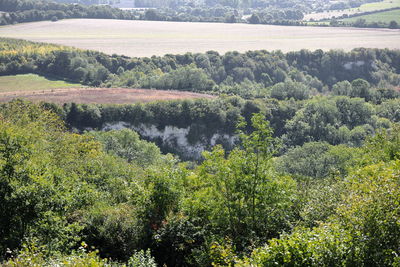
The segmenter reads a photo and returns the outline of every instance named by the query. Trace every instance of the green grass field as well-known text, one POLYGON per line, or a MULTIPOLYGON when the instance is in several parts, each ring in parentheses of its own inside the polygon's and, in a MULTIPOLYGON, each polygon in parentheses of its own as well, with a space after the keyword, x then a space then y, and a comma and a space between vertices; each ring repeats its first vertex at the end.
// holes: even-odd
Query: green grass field
POLYGON ((394 10, 382 12, 377 13, 368 15, 352 17, 352 18, 343 19, 340 21, 349 22, 354 22, 358 20, 359 19, 365 19, 367 23, 376 22, 381 22, 389 24, 391 20, 392 21, 395 21, 399 23, 400 23, 400 9, 396 10, 394 10))
POLYGON ((311 19, 318 20, 330 19, 334 17, 339 17, 343 15, 348 14, 348 15, 367 12, 384 10, 387 9, 396 8, 400 8, 400 0, 383 0, 383 1, 364 4, 357 8, 353 8, 341 10, 332 10, 316 13, 306 14, 304 20, 306 21, 310 21, 311 19))
POLYGON ((392 8, 399 7, 400 7, 400 0, 383 0, 385 1, 370 3, 364 4, 362 5, 358 8, 348 9, 350 10, 354 10, 364 12, 379 10, 392 8))
POLYGON ((82 85, 74 83, 70 83, 63 81, 50 79, 45 77, 34 74, 22 74, 24 75, 4 76, 0 76, 0 92, 24 91, 45 90, 49 90, 59 88, 78 87, 82 87, 82 85))

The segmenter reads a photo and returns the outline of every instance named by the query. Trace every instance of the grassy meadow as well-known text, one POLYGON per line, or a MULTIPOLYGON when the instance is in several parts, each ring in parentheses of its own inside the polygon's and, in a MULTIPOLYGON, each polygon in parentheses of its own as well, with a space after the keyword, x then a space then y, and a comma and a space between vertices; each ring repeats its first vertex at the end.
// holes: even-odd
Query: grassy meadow
POLYGON ((107 20, 93 19, 72 19, 55 22, 47 21, 0 27, 0 36, 5 37, 65 45, 79 48, 96 50, 110 54, 118 54, 141 57, 146 56, 172 54, 180 54, 188 52, 204 52, 212 50, 222 53, 229 51, 245 52, 249 50, 281 50, 285 52, 306 49, 312 50, 321 49, 326 51, 332 49, 342 49, 348 51, 356 47, 379 48, 388 48, 395 49, 400 48, 400 35, 398 31, 391 31, 375 29, 297 27, 264 25, 199 23, 144 21, 107 20))
POLYGON ((354 22, 358 20, 359 19, 365 19, 367 23, 376 22, 381 22, 389 24, 391 21, 395 21, 399 23, 400 23, 400 8, 396 10, 386 11, 367 15, 354 17, 340 20, 346 22, 354 22))
POLYGON ((380 10, 393 8, 400 7, 400 0, 386 0, 379 2, 367 3, 362 5, 358 8, 348 9, 351 11, 355 11, 366 12, 380 10))
POLYGON ((83 85, 75 83, 71 83, 64 81, 60 80, 56 80, 48 78, 34 74, 24 74, 22 75, 0 76, 0 92, 11 92, 26 91, 45 90, 49 90, 61 88, 80 87, 83 85))

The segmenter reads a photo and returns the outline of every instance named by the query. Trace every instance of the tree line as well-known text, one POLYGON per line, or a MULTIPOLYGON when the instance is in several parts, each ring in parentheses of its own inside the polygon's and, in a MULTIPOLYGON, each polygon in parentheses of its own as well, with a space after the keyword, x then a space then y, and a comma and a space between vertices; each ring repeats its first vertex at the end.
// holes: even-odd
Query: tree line
MULTIPOLYGON (((319 2, 315 3, 311 2, 303 2, 295 0, 282 2, 270 1, 207 1, 203 2, 181 1, 163 1, 159 2, 151 1, 136 1, 135 5, 139 7, 152 8, 147 10, 136 10, 124 11, 120 9, 111 7, 112 3, 107 1, 106 4, 98 5, 99 1, 79 1, 77 5, 76 1, 61 0, 54 2, 47 0, 34 1, 28 0, 0 0, 0 10, 5 12, 0 15, 0 25, 4 25, 27 22, 49 20, 56 21, 61 19, 76 18, 87 18, 110 19, 165 21, 245 23, 256 24, 288 25, 295 26, 308 26, 307 22, 302 21, 304 14, 313 11, 321 11, 331 9, 326 3, 319 2)), ((345 23, 335 19, 329 24, 317 24, 317 26, 338 26, 371 27, 375 28, 381 27, 399 28, 395 21, 388 24, 375 22, 373 23, 367 23, 363 20, 352 23, 345 23)), ((358 6, 365 2, 361 1, 350 1, 349 5, 354 6, 358 6)))
POLYGON ((0 11, 6 11, 0 14, 0 25, 16 24, 17 23, 30 22, 48 20, 57 21, 57 20, 73 18, 86 18, 109 19, 117 19, 130 20, 135 18, 132 13, 108 6, 67 4, 60 3, 44 0, 37 1, 23 0, 0 0, 0 11))
MULTIPOLYGON (((223 145, 228 151, 234 147, 236 143, 227 143, 224 138, 218 138, 212 142, 214 136, 236 136, 236 126, 242 117, 249 123, 252 113, 265 112, 265 119, 269 121, 275 137, 281 139, 283 143, 280 152, 283 153, 289 149, 311 142, 325 142, 332 145, 345 144, 352 147, 360 147, 366 138, 381 128, 389 128, 392 124, 400 121, 397 110, 400 104, 399 99, 388 100, 376 105, 367 102, 361 98, 354 98, 347 96, 333 96, 331 97, 316 97, 305 101, 283 100, 270 99, 266 100, 245 100, 238 97, 230 97, 213 100, 191 100, 160 102, 147 104, 115 105, 66 104, 62 108, 54 106, 52 108, 71 128, 81 131, 88 129, 103 130, 106 126, 123 122, 127 127, 139 129, 144 126, 154 126, 163 131, 168 127, 175 127, 179 129, 189 129, 183 138, 188 140, 188 145, 200 144, 207 148, 211 148, 215 143, 223 145)), ((195 156, 186 154, 180 145, 150 136, 143 135, 142 137, 155 142, 163 151, 177 154, 184 159, 199 159, 200 153, 195 156)), ((246 129, 251 132, 251 127, 246 129)))
POLYGON ((210 22, 247 23, 247 19, 243 19, 243 15, 255 12, 250 23, 254 23, 271 24, 279 24, 285 21, 289 22, 302 20, 304 14, 298 9, 290 9, 286 8, 281 11, 279 5, 272 10, 268 9, 249 11, 245 11, 233 7, 229 5, 206 5, 202 6, 184 5, 176 5, 171 8, 167 7, 145 10, 147 11, 135 10, 125 11, 106 5, 90 5, 76 4, 75 2, 67 3, 63 2, 59 3, 46 0, 37 1, 23 0, 12 1, 10 0, 0 0, 0 10, 6 12, 0 16, 0 25, 4 25, 27 22, 50 20, 54 21, 71 18, 88 18, 109 19, 140 20, 163 21, 210 22), (261 16, 263 19, 256 20, 253 18, 261 16))
POLYGON ((108 55, 98 52, 75 49, 59 46, 42 44, 25 41, 1 38, 0 43, 0 75, 9 75, 31 73, 56 77, 92 86, 169 89, 203 92, 212 92, 219 94, 239 95, 245 98, 272 97, 279 99, 306 99, 318 94, 333 94, 357 96, 376 103, 397 96, 396 88, 400 83, 400 54, 398 50, 358 48, 348 52, 338 50, 325 51, 320 50, 312 51, 304 50, 284 54, 279 51, 250 51, 245 53, 231 52, 221 55, 214 51, 203 53, 187 53, 183 55, 166 55, 162 57, 136 58, 114 55, 108 55), (367 83, 358 83, 356 91, 342 82, 362 79, 367 83))

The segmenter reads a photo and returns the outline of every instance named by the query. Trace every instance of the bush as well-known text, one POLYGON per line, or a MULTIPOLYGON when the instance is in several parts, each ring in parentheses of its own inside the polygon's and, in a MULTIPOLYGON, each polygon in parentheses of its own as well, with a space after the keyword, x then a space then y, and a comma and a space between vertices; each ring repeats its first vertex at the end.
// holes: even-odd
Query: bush
POLYGON ((24 244, 22 248, 18 253, 16 257, 11 259, 1 266, 8 267, 43 267, 50 266, 77 267, 81 266, 102 267, 107 267, 116 266, 116 264, 110 263, 106 260, 102 259, 101 260, 97 254, 97 251, 87 251, 88 245, 82 242, 80 249, 76 251, 74 251, 69 255, 56 255, 48 256, 55 252, 49 250, 44 246, 37 246, 34 241, 30 243, 24 244))
POLYGON ((157 265, 154 259, 151 255, 150 249, 145 251, 141 250, 142 251, 136 251, 131 257, 128 262, 128 263, 127 267, 157 267, 157 265))

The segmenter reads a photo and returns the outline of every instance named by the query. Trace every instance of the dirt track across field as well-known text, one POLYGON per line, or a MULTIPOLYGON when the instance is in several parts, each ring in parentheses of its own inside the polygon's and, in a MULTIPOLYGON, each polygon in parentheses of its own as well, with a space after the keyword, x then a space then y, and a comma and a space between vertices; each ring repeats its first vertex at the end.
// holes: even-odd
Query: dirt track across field
POLYGON ((42 101, 60 104, 73 102, 78 103, 109 104, 128 104, 142 102, 149 102, 161 100, 176 100, 202 98, 214 98, 214 96, 204 94, 182 91, 155 90, 149 89, 138 89, 116 88, 71 88, 67 89, 59 89, 35 91, 6 92, 0 93, 0 102, 6 102, 16 98, 26 99, 34 102, 38 102, 42 101))

